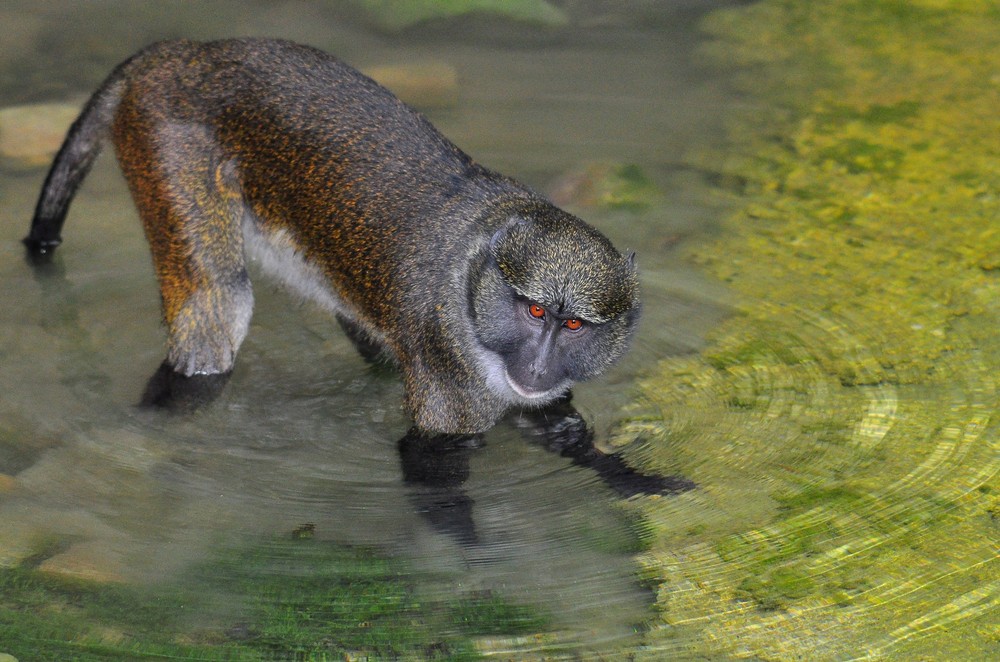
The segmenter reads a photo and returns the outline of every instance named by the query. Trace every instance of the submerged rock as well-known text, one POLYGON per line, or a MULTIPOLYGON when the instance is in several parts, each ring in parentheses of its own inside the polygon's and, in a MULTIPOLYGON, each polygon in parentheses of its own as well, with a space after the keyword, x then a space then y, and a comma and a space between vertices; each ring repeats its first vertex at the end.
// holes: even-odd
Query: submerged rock
POLYGON ((125 581, 120 551, 113 541, 82 541, 72 545, 65 551, 46 559, 37 568, 43 572, 72 578, 105 583, 110 582, 120 583, 125 581))
POLYGON ((16 478, 7 474, 0 473, 0 495, 10 494, 16 489, 17 485, 16 478))
POLYGON ((442 62, 426 62, 424 63, 381 65, 365 68, 363 73, 388 88, 402 100, 415 107, 423 109, 448 107, 456 104, 458 99, 458 73, 452 65, 442 62))
POLYGON ((544 0, 352 0, 355 4, 359 5, 378 26, 387 31, 399 31, 429 20, 456 17, 471 14, 491 14, 541 26, 560 26, 568 23, 568 16, 562 9, 544 0))
POLYGON ((4 25, 4 37, 0 42, 0 62, 8 63, 25 54, 33 51, 37 39, 44 27, 45 22, 42 16, 23 10, 6 9, 0 9, 0 24, 4 25))
POLYGON ((81 106, 71 103, 47 103, 7 107, 0 110, 0 166, 12 170, 27 170, 48 167, 62 143, 68 129, 79 113, 81 106))
POLYGON ((26 559, 37 553, 42 545, 40 536, 36 527, 29 522, 7 516, 0 511, 0 525, 2 525, 3 535, 0 535, 0 569, 16 567, 26 559))
POLYGON ((563 175, 550 186, 548 193, 551 200, 558 206, 600 208, 614 210, 642 211, 654 205, 662 199, 663 194, 642 168, 635 164, 602 161, 585 164, 563 175))

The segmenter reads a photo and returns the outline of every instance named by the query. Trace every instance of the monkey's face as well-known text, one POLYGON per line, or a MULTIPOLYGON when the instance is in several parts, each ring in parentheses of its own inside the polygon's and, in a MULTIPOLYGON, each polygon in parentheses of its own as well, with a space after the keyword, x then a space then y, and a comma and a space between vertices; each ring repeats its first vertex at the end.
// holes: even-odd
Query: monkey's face
MULTIPOLYGON (((562 395, 573 383, 599 374, 625 353, 639 317, 636 273, 631 259, 621 255, 603 235, 573 217, 555 210, 560 215, 509 224, 495 235, 471 292, 470 308, 478 341, 501 359, 506 395, 515 403, 540 404, 562 395)), ((491 383, 497 391, 498 375, 492 375, 491 383)))

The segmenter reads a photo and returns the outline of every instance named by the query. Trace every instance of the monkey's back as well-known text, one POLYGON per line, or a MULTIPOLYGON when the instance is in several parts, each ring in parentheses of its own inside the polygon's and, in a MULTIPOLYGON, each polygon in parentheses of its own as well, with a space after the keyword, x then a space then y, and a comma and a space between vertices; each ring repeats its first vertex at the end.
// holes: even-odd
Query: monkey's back
MULTIPOLYGON (((327 53, 285 41, 243 39, 201 43, 182 41, 157 44, 141 55, 127 79, 123 108, 141 106, 143 114, 161 124, 156 130, 169 136, 172 124, 202 124, 213 134, 213 164, 232 164, 238 191, 265 232, 283 232, 308 261, 320 267, 341 298, 369 323, 379 327, 397 328, 396 311, 408 308, 393 298, 404 292, 410 296, 424 288, 409 282, 401 288, 396 280, 419 278, 430 293, 453 275, 440 272, 440 254, 465 251, 472 238, 485 232, 484 202, 500 194, 526 195, 517 184, 479 167, 421 116, 376 83, 327 53)), ((182 141, 163 141, 163 150, 183 150, 182 141)))

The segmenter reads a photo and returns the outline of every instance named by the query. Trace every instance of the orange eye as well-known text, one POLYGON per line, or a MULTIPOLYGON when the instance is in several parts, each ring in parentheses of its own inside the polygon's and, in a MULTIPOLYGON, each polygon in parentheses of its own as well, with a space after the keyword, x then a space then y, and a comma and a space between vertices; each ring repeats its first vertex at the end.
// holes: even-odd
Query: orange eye
POLYGON ((529 307, 529 312, 533 317, 541 319, 545 316, 545 311, 542 307, 537 304, 531 304, 529 307))
POLYGON ((583 326, 583 322, 579 319, 572 318, 574 319, 568 319, 564 321, 564 326, 568 329, 572 331, 578 330, 583 326))

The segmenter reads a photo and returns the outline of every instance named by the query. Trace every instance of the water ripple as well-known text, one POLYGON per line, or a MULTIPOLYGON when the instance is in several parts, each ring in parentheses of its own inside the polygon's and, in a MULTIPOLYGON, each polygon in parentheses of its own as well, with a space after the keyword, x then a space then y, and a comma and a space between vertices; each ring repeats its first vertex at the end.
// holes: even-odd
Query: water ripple
POLYGON ((663 622, 658 653, 684 651, 689 637, 709 637, 710 649, 736 655, 765 651, 775 660, 805 655, 819 659, 878 658, 906 643, 1000 607, 995 497, 1000 465, 1000 437, 995 416, 1000 401, 993 369, 979 357, 982 341, 955 331, 950 354, 935 364, 934 386, 901 383, 891 367, 880 364, 882 330, 865 320, 793 306, 762 303, 740 313, 705 358, 669 359, 641 389, 645 397, 621 431, 624 440, 645 439, 640 461, 687 474, 701 489, 674 501, 658 501, 641 506, 659 535, 653 549, 642 557, 646 571, 658 579, 663 622))

